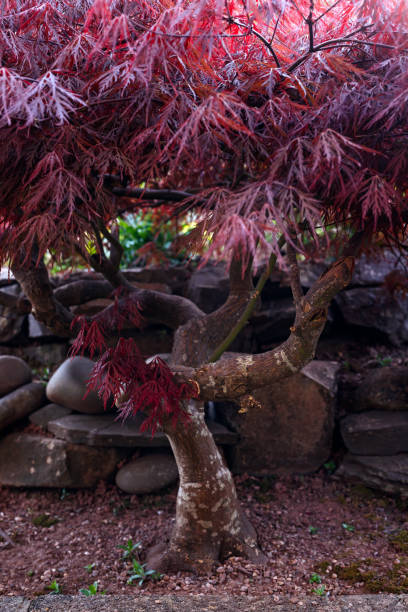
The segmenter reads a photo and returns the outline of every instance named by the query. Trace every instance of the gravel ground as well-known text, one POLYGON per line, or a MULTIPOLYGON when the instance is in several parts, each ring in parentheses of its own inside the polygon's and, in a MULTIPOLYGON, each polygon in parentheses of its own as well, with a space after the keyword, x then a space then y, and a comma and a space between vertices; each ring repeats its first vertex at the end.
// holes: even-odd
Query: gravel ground
POLYGON ((265 567, 256 567, 239 558, 233 558, 215 568, 213 574, 198 577, 184 572, 162 576, 160 580, 145 580, 142 586, 127 584, 131 568, 130 561, 122 559, 122 550, 117 547, 130 540, 142 544, 141 563, 144 549, 168 536, 174 519, 176 487, 156 495, 130 496, 120 492, 116 487, 102 483, 94 490, 18 490, 5 487, 0 488, 0 595, 32 597, 54 591, 73 595, 97 581, 97 592, 118 595, 142 594, 147 595, 240 595, 248 597, 268 596, 277 603, 283 598, 301 607, 304 597, 313 595, 318 597, 383 592, 408 593, 408 522, 406 508, 401 501, 382 496, 362 487, 343 484, 323 470, 313 476, 261 479, 245 476, 235 478, 239 497, 246 512, 258 532, 260 543, 269 560, 265 567))

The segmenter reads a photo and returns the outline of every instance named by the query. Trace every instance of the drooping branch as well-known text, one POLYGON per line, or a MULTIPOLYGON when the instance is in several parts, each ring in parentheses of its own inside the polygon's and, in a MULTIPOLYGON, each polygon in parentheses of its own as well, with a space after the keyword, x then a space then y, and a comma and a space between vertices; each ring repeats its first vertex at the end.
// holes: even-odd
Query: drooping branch
POLYGON ((303 299, 302 310, 298 323, 292 330, 288 339, 275 349, 261 354, 238 356, 208 364, 197 369, 189 368, 174 368, 175 373, 183 380, 193 380, 198 386, 200 400, 217 400, 238 398, 244 395, 250 394, 253 390, 269 384, 271 380, 275 381, 293 374, 306 365, 314 356, 318 340, 326 322, 328 308, 333 297, 350 282, 354 266, 354 257, 346 257, 336 262, 314 284, 303 299))

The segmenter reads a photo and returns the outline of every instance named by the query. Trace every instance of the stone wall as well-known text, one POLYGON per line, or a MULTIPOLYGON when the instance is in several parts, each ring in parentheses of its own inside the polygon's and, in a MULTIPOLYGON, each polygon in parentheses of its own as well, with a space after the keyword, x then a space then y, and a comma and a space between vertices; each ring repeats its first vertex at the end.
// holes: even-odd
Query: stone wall
MULTIPOLYGON (((125 490, 144 490, 143 475, 149 473, 145 463, 150 463, 161 477, 157 487, 174 480, 174 463, 164 436, 150 443, 139 433, 137 420, 123 426, 115 421, 114 415, 104 413, 97 396, 88 395, 88 409, 82 401, 85 383, 91 367, 86 358, 75 373, 67 361, 52 378, 46 397, 41 378, 48 378, 65 360, 69 347, 66 341, 55 336, 30 315, 22 317, 0 306, 0 436, 0 483, 37 486, 90 486, 100 478, 115 478, 118 463, 126 467, 118 481, 125 490), (89 470, 81 474, 81 462, 86 460, 89 470), (10 463, 10 456, 16 456, 14 468, 10 463), (43 476, 39 467, 42 461, 45 467, 43 476), (64 381, 59 390, 58 375, 64 381), (48 478, 53 469, 54 482, 48 478), (23 476, 23 466, 30 467, 23 476)), ((231 470, 259 475, 312 472, 320 468, 332 453, 334 430, 338 421, 347 453, 338 472, 339 476, 362 481, 368 485, 404 495, 408 487, 408 375, 405 368, 377 368, 366 376, 349 395, 347 406, 339 409, 337 379, 342 362, 324 358, 314 362, 290 379, 255 392, 251 408, 246 411, 230 404, 209 405, 212 427, 218 443, 224 446, 231 470)), ((384 280, 401 266, 397 256, 389 251, 382 261, 373 261, 364 257, 358 262, 352 285, 340 294, 332 305, 322 341, 334 346, 347 335, 366 333, 390 346, 401 347, 408 341, 407 297, 386 291, 384 280)), ((131 269, 124 272, 129 280, 136 285, 189 297, 207 313, 222 305, 228 294, 228 276, 224 266, 219 264, 198 270, 190 267, 163 269, 131 269)), ((241 352, 260 352, 272 348, 286 337, 295 316, 290 291, 284 272, 274 272, 266 284, 258 309, 230 350, 241 352)), ((97 297, 68 304, 74 313, 94 314, 111 302, 109 295, 111 288, 99 274, 80 272, 53 280, 61 300, 81 281, 93 281, 97 297)), ((151 326, 133 333, 145 357, 171 351, 172 331, 164 326, 151 326)), ((324 270, 324 264, 303 265, 301 272, 302 285, 306 290, 324 270)), ((1 289, 17 295, 21 289, 4 271, 0 278, 1 289)))

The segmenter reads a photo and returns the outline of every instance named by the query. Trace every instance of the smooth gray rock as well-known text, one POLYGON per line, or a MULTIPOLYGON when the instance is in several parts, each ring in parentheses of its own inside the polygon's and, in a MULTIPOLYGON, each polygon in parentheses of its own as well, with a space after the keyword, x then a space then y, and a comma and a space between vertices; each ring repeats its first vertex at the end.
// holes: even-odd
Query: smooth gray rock
POLYGON ((374 410, 408 411, 408 367, 404 366, 390 367, 383 367, 372 370, 363 378, 355 394, 355 399, 353 411, 374 410))
POLYGON ((341 431, 344 442, 348 450, 352 453, 360 455, 391 455, 403 452, 408 452, 408 412, 369 411, 369 412, 348 415, 341 422, 341 431))
POLYGON ((87 393, 87 382, 95 365, 93 361, 87 358, 78 356, 66 360, 60 366, 53 375, 48 383, 46 391, 48 399, 53 403, 58 404, 75 411, 87 414, 100 414, 105 412, 102 400, 94 390, 87 393))
POLYGON ((48 487, 58 488, 65 487, 81 488, 94 486, 99 480, 108 478, 114 473, 117 463, 122 457, 121 453, 115 449, 100 449, 70 444, 62 440, 40 436, 21 433, 22 434, 11 434, 0 441, 0 484, 9 486, 48 487))
POLYGON ((348 453, 344 458, 343 462, 335 473, 336 477, 340 477, 352 481, 360 482, 367 486, 392 494, 397 494, 404 498, 408 498, 408 454, 401 454, 390 456, 365 456, 348 453))
POLYGON ((31 423, 46 429, 49 421, 53 420, 67 416, 73 412, 68 408, 66 408, 57 404, 47 404, 47 405, 34 412, 29 416, 29 420, 31 423))
POLYGON ((248 407, 247 412, 239 412, 236 404, 222 404, 218 412, 224 423, 239 435, 239 440, 229 453, 232 470, 236 473, 246 472, 260 476, 283 474, 310 473, 318 469, 330 456, 333 440, 336 382, 339 366, 336 362, 314 361, 301 372, 278 382, 254 391, 251 395, 257 403, 248 407))
MULTIPOLYGON (((112 414, 96 416, 72 414, 68 416, 53 420, 48 423, 48 430, 57 437, 75 443, 93 446, 124 447, 159 447, 170 446, 166 435, 162 431, 157 431, 153 438, 149 432, 140 432, 140 427, 145 417, 141 413, 123 422, 115 420, 117 416, 112 414)), ((238 436, 219 423, 210 420, 207 424, 214 437, 215 442, 219 444, 233 444, 237 442, 238 436)))
POLYGON ((176 462, 173 456, 169 454, 153 454, 143 456, 125 465, 117 472, 115 481, 117 486, 122 490, 131 494, 144 494, 151 493, 171 484, 177 480, 178 476, 178 471, 176 462))
POLYGON ((1 397, 13 391, 17 388, 32 381, 32 373, 31 369, 26 362, 19 358, 14 356, 4 356, 0 356, 0 397, 1 397))
POLYGON ((18 388, 14 391, 0 399, 0 431, 9 425, 21 419, 37 409, 45 403, 45 387, 43 383, 33 382, 18 388))

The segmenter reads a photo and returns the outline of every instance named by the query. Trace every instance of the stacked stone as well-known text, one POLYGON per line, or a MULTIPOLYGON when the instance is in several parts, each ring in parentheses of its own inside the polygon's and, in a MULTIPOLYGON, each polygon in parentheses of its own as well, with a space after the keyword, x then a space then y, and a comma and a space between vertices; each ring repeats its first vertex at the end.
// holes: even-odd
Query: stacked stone
POLYGON ((363 483, 367 486, 404 497, 408 497, 408 367, 382 367, 371 372, 364 378, 355 393, 353 407, 354 413, 346 415, 341 422, 341 431, 345 445, 349 451, 336 474, 350 480, 356 480, 363 483))
MULTIPOLYGON (((87 383, 95 362, 83 357, 65 360, 51 378, 46 389, 47 398, 50 403, 46 404, 45 387, 40 383, 30 383, 20 387, 0 400, 0 423, 6 426, 28 416, 31 423, 42 429, 44 433, 11 433, 0 441, 0 484, 15 486, 70 488, 92 487, 100 480, 112 479, 116 476, 116 483, 124 492, 141 494, 153 492, 173 483, 178 479, 178 470, 166 436, 160 431, 153 438, 150 433, 139 432, 144 415, 139 415, 122 423, 117 420, 115 408, 108 413, 96 391, 88 391, 87 383), (118 469, 118 464, 136 452, 138 457, 118 469)), ((0 392, 10 391, 14 386, 31 380, 31 369, 21 360, 14 357, 0 357, 0 392)), ((238 437, 220 424, 214 423, 209 425, 216 442, 221 445, 235 443, 238 437)))

